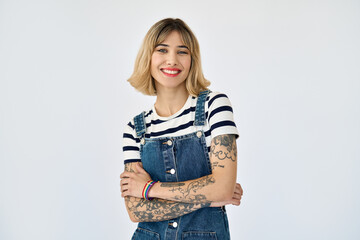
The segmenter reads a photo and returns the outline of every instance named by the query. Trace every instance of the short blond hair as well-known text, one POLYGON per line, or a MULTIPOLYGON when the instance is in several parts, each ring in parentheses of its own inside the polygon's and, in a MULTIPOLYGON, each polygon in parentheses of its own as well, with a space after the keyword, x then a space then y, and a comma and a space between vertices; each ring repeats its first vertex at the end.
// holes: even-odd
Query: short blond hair
POLYGON ((155 48, 159 44, 164 41, 167 36, 173 31, 177 31, 181 36, 183 42, 189 49, 191 57, 191 65, 189 73, 186 80, 186 88, 189 94, 196 97, 203 90, 207 90, 207 88, 210 84, 210 81, 206 80, 203 74, 201 64, 199 44, 195 36, 187 24, 180 19, 176 18, 167 18, 157 22, 150 28, 145 37, 136 59, 133 73, 128 81, 134 88, 146 95, 156 95, 156 90, 154 80, 151 74, 151 58, 155 48))

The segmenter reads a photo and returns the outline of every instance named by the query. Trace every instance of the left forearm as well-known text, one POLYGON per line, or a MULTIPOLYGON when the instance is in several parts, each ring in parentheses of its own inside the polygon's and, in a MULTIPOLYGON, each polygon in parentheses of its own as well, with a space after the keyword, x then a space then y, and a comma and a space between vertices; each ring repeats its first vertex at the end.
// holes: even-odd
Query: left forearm
POLYGON ((216 202, 223 201, 227 200, 232 197, 235 185, 236 178, 236 174, 233 174, 233 176, 229 176, 226 178, 220 178, 213 174, 211 174, 200 178, 183 182, 168 182, 156 183, 152 188, 149 193, 150 197, 158 198, 188 203, 193 203, 216 202))

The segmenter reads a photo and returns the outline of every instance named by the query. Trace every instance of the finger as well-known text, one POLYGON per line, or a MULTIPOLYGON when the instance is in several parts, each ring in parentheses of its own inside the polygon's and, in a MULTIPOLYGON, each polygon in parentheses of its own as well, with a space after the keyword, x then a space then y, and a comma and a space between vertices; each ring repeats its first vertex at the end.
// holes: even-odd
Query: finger
POLYGON ((120 185, 121 187, 127 185, 129 185, 129 183, 128 179, 124 179, 120 181, 120 185))
POLYGON ((242 194, 241 191, 237 191, 235 192, 234 193, 234 194, 238 194, 241 195, 242 194))
POLYGON ((238 194, 237 194, 235 195, 234 195, 232 200, 240 202, 242 198, 242 196, 238 194))
POLYGON ((240 200, 236 199, 232 199, 231 204, 237 206, 241 205, 240 204, 240 200))
POLYGON ((239 194, 235 194, 237 195, 233 195, 233 199, 241 200, 241 195, 239 194))
POLYGON ((135 167, 138 172, 142 172, 142 166, 141 168, 138 162, 137 164, 136 162, 135 167))
POLYGON ((235 192, 242 194, 243 192, 243 190, 240 184, 237 184, 237 186, 235 192))
POLYGON ((128 196, 127 191, 128 193, 127 189, 125 192, 124 190, 121 194, 122 197, 128 196))
POLYGON ((123 178, 129 178, 134 174, 131 172, 123 172, 120 176, 121 180, 123 178))
POLYGON ((136 168, 139 173, 143 173, 146 172, 139 163, 137 165, 136 163, 136 168))
POLYGON ((234 193, 233 196, 233 198, 241 198, 241 194, 239 193, 234 193))
POLYGON ((131 194, 130 190, 125 190, 127 191, 123 191, 122 194, 124 197, 127 196, 131 196, 131 194))
POLYGON ((128 186, 126 185, 122 185, 120 189, 122 193, 126 191, 128 191, 128 186))
POLYGON ((128 185, 128 183, 121 183, 120 186, 123 187, 128 185))
POLYGON ((127 178, 125 178, 121 180, 120 183, 121 186, 126 185, 128 185, 129 181, 129 179, 127 178))
POLYGON ((241 201, 241 197, 239 198, 232 198, 232 201, 241 201))

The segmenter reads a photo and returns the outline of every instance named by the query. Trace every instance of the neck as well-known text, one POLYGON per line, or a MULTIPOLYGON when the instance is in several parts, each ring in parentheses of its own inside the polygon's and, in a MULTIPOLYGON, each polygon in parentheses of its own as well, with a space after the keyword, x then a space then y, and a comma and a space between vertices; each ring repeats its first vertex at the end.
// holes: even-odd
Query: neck
POLYGON ((166 91, 158 91, 157 94, 157 98, 154 106, 158 115, 164 117, 168 117, 174 114, 182 108, 186 102, 187 99, 189 95, 185 87, 184 89, 180 90, 179 89, 175 91, 170 90, 166 91))

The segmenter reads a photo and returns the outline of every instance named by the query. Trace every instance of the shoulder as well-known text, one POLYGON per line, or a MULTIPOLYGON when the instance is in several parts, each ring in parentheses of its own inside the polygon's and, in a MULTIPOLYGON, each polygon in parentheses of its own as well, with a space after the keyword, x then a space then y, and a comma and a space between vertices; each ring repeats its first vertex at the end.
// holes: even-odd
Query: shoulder
POLYGON ((150 110, 141 112, 135 115, 129 120, 125 126, 124 131, 124 136, 127 132, 127 134, 132 134, 130 135, 136 136, 135 125, 135 118, 142 119, 146 122, 144 123, 148 122, 147 119, 151 118, 153 111, 151 108, 150 110))
POLYGON ((210 92, 208 96, 207 103, 207 118, 209 125, 211 133, 211 137, 213 138, 219 135, 226 134, 233 134, 238 138, 238 133, 236 125, 234 121, 233 110, 231 103, 227 95, 223 93, 219 92, 210 92))
POLYGON ((211 91, 208 96, 207 101, 207 109, 211 111, 219 107, 224 107, 226 106, 231 108, 231 103, 228 97, 225 93, 214 91, 216 92, 213 92, 211 91))

